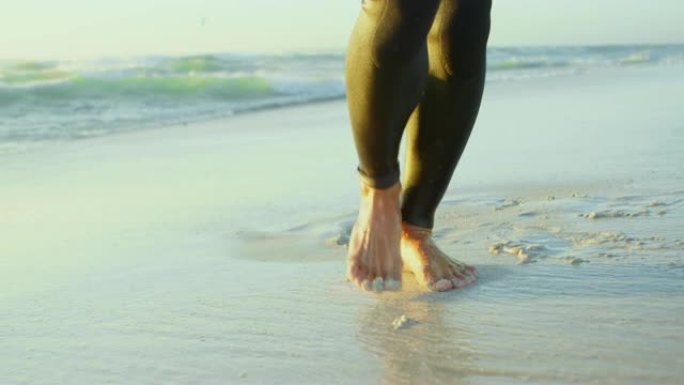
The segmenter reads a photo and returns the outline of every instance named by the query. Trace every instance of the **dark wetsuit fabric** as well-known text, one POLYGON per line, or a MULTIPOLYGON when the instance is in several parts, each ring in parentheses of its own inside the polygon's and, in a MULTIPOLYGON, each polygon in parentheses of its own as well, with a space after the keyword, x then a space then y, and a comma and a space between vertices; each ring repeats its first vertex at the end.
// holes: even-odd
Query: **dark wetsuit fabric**
POLYGON ((478 113, 484 85, 487 41, 489 35, 491 0, 366 0, 353 31, 347 55, 346 75, 348 102, 352 128, 359 160, 359 174, 365 183, 376 188, 387 188, 399 181, 398 155, 400 142, 405 126, 408 134, 406 167, 402 205, 403 221, 416 226, 432 228, 434 213, 448 186, 457 163, 464 149, 478 113))

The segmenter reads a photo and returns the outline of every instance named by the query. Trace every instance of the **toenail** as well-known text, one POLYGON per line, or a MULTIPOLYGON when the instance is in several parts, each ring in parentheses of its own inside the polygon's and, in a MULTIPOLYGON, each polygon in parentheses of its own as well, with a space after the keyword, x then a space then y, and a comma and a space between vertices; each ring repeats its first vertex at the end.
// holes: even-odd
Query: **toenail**
POLYGON ((387 279, 385 282, 385 287, 388 291, 389 290, 395 291, 400 289, 401 285, 400 281, 393 279, 387 279))
POLYGON ((372 283, 372 287, 375 292, 380 292, 382 291, 384 287, 384 283, 382 278, 380 277, 378 277, 374 279, 372 283))
POLYGON ((362 280, 360 284, 360 285, 363 289, 367 291, 371 291, 372 289, 372 281, 368 280, 362 280))
POLYGON ((436 282, 433 286, 435 290, 440 291, 445 291, 449 290, 453 288, 453 284, 450 280, 444 279, 440 279, 440 280, 436 282))

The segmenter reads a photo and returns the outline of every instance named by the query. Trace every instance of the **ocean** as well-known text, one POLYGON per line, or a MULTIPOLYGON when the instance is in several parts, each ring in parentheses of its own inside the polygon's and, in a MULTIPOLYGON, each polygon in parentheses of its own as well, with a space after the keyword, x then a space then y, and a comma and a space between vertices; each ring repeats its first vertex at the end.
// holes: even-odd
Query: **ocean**
MULTIPOLYGON (((344 98, 344 54, 283 54, 279 55, 220 53, 194 56, 151 56, 124 58, 104 58, 86 61, 55 60, 51 61, 31 61, 9 60, 0 61, 0 154, 19 151, 32 143, 53 140, 69 140, 104 135, 128 130, 181 124, 224 117, 244 112, 333 99, 344 98)), ((573 76, 600 68, 634 66, 670 66, 684 64, 684 45, 625 45, 619 46, 537 47, 492 47, 488 53, 488 82, 511 82, 543 77, 573 76)))

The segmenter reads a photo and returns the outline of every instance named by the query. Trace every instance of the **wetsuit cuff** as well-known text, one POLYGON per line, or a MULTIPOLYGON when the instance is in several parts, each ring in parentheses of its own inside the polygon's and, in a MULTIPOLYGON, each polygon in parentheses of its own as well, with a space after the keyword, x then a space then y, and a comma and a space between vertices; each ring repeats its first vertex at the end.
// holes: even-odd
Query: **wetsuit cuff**
POLYGON ((376 177, 372 177, 367 174, 360 167, 357 167, 357 171, 362 182, 366 185, 372 188, 379 189, 386 189, 392 186, 398 182, 400 178, 400 174, 399 165, 397 164, 393 170, 389 173, 381 176, 376 177))

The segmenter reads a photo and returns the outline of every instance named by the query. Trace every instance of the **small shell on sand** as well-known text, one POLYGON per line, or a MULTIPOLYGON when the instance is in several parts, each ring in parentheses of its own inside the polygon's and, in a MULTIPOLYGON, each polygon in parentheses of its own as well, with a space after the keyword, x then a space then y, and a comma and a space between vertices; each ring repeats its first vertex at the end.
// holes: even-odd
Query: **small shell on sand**
POLYGON ((402 316, 398 317, 392 321, 392 323, 394 330, 404 329, 409 328, 418 323, 418 321, 412 319, 407 317, 406 315, 400 315, 402 316))

